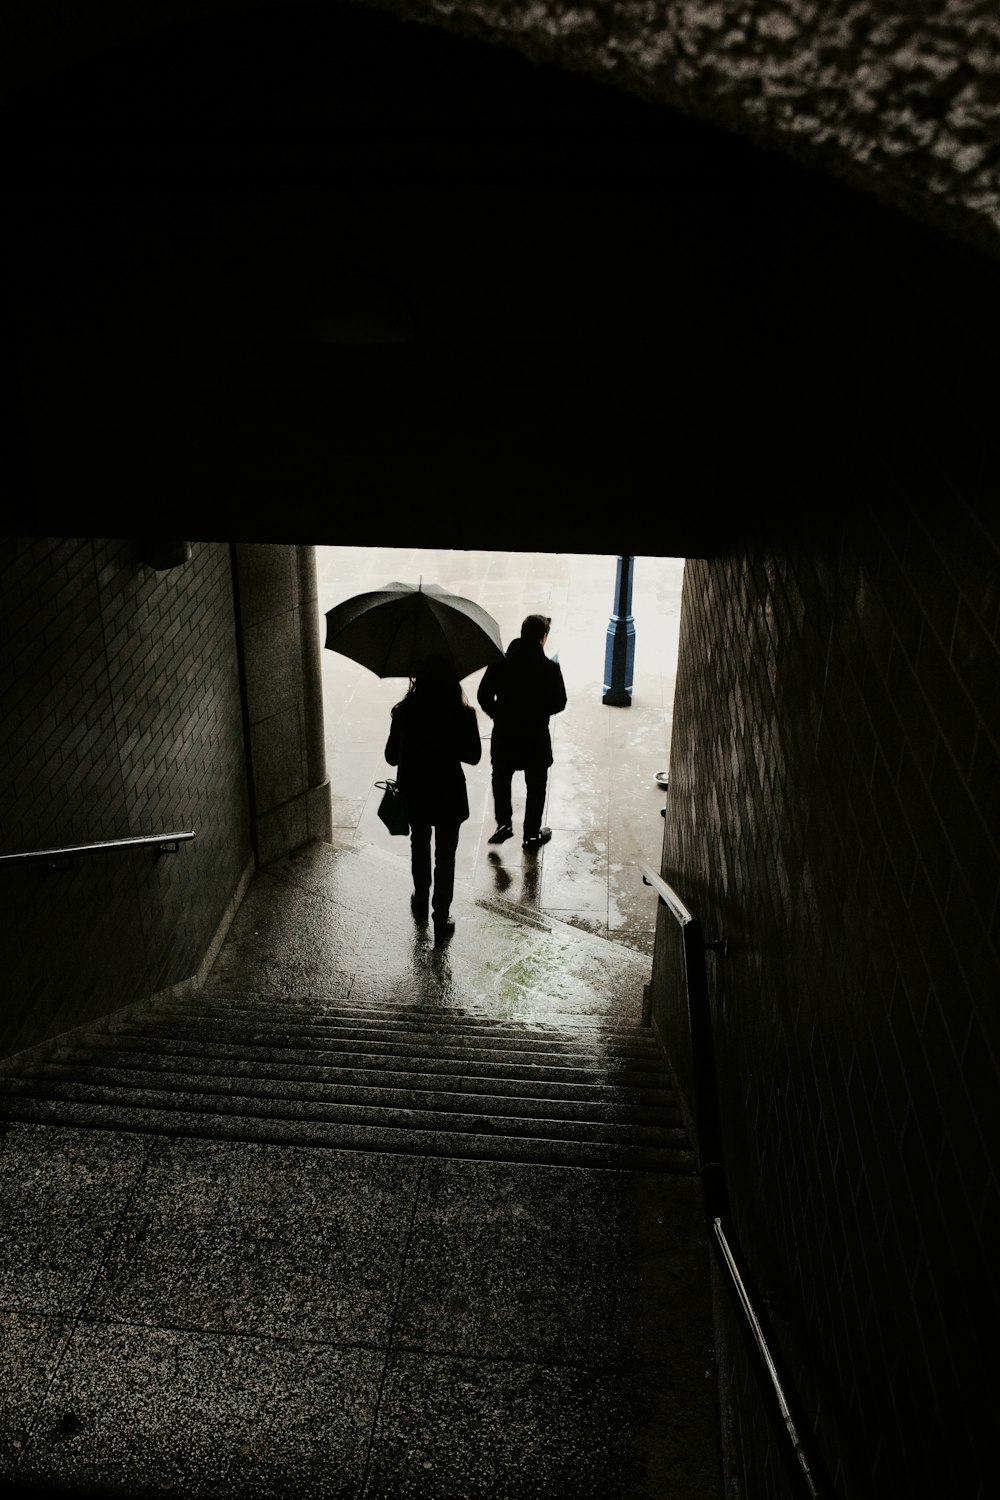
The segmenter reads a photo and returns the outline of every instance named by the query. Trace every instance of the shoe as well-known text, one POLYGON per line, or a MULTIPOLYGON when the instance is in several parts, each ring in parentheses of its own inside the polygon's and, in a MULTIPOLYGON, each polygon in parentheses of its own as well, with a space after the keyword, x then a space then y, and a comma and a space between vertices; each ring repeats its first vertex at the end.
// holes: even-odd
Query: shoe
POLYGON ((543 828, 535 835, 526 835, 523 840, 523 848, 528 849, 534 849, 547 842, 552 838, 552 830, 548 828, 543 828))
POLYGON ((513 836, 513 829, 511 825, 507 824, 499 824, 493 835, 489 838, 488 843, 493 845, 502 843, 513 836))
POLYGON ((426 923, 429 913, 429 904, 427 895, 422 896, 415 893, 410 898, 411 909, 414 919, 420 923, 426 923))
POLYGON ((435 941, 443 941, 452 935, 455 929, 455 921, 448 916, 441 918, 434 916, 433 923, 435 941))

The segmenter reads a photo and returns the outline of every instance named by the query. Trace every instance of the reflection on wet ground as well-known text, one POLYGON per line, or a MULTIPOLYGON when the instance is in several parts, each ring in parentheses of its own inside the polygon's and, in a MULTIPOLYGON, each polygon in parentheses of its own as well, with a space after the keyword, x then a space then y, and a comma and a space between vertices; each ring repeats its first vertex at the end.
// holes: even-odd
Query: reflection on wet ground
MULTIPOLYGON (((607 630, 613 602, 617 560, 612 556, 371 548, 317 548, 320 615, 347 597, 395 580, 437 582, 487 608, 498 622, 505 644, 517 634, 524 614, 542 610, 554 620, 547 649, 560 658, 569 699, 566 711, 552 720, 553 757, 544 822, 555 832, 551 843, 530 854, 520 847, 524 781, 515 777, 515 838, 496 848, 486 843, 494 825, 487 744, 480 765, 467 770, 471 819, 462 828, 456 868, 460 887, 473 897, 486 895, 535 909, 580 929, 651 954, 656 910, 655 899, 638 874, 637 861, 660 865, 664 792, 654 778, 668 767, 683 567, 682 559, 638 557, 634 564, 635 671, 631 707, 614 709, 601 703, 607 630)), ((406 689, 403 680, 380 680, 355 663, 324 648, 322 662, 327 755, 337 840, 375 847, 403 863, 407 857, 406 841, 390 836, 378 819, 376 781, 388 774, 383 754, 391 707, 406 689)), ((471 703, 482 674, 477 671, 462 684, 471 703)), ((491 722, 479 713, 481 734, 489 736, 491 722)))
POLYGON ((636 1025, 641 1021, 643 989, 651 974, 648 955, 583 931, 540 910, 513 905, 508 897, 457 889, 453 911, 455 931, 445 943, 436 943, 430 928, 416 924, 409 908, 409 866, 385 852, 346 840, 340 845, 315 842, 259 872, 240 908, 212 976, 213 993, 248 991, 277 999, 303 995, 312 999, 418 1008, 432 1007, 448 1018, 467 1016, 556 1031, 583 1025, 636 1025))

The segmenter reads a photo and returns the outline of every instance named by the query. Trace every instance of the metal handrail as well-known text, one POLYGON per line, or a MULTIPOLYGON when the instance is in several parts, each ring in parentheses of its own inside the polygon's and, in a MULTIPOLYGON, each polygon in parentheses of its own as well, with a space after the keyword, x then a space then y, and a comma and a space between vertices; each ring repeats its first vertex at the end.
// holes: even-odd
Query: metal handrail
POLYGON ((194 830, 188 830, 161 834, 145 835, 37 850, 19 852, 0 856, 0 866, 42 862, 53 868, 68 868, 77 857, 137 847, 154 847, 161 853, 176 853, 180 843, 192 840, 196 837, 194 830))
POLYGON ((689 1027, 691 1039, 694 1093, 694 1113, 697 1126, 699 1166, 705 1197, 706 1211, 710 1221, 718 1214, 728 1219, 728 1199, 722 1161, 722 1151, 713 1039, 708 1003, 707 980, 704 954, 706 949, 725 952, 725 938, 705 942, 699 923, 672 887, 648 865, 639 863, 643 881, 656 890, 660 903, 668 908, 682 930, 689 1027))
POLYGON ((821 1483, 806 1450, 815 1448, 814 1440, 804 1443, 792 1413, 791 1405, 740 1267, 742 1256, 737 1254, 725 1226, 729 1218, 728 1189, 724 1172, 711 1017, 704 954, 707 949, 725 955, 726 938, 704 941, 700 924, 670 885, 647 864, 638 863, 644 883, 654 888, 660 903, 670 911, 682 931, 695 1100, 694 1106, 699 1166, 706 1214, 714 1247, 753 1340, 775 1398, 785 1432, 791 1444, 800 1479, 812 1500, 822 1500, 831 1490, 821 1483))
POLYGON ((645 883, 655 888, 661 903, 667 906, 682 927, 696 920, 678 895, 667 882, 648 865, 640 863, 639 867, 645 883))
POLYGON ((757 1314, 740 1271, 737 1259, 724 1231, 721 1219, 717 1216, 713 1223, 713 1229, 721 1257, 727 1269, 771 1383, 783 1423, 799 1467, 799 1472, 810 1496, 819 1498, 823 1493, 818 1484, 801 1438, 773 1356, 768 1345, 757 1314))

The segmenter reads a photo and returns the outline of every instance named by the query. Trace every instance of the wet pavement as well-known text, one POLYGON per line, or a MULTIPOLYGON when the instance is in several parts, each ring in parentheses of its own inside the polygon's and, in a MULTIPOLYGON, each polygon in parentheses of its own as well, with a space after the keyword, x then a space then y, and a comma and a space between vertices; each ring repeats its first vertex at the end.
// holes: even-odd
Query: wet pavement
MULTIPOLYGON (((547 652, 558 655, 568 693, 567 709, 551 721, 553 753, 544 823, 553 829, 553 840, 533 855, 521 850, 524 778, 514 777, 515 838, 493 849, 487 841, 495 826, 490 788, 489 719, 477 708, 485 750, 480 765, 466 769, 471 814, 461 833, 455 872, 468 892, 514 902, 643 952, 651 953, 657 903, 635 868, 639 860, 660 868, 664 795, 654 777, 668 767, 684 560, 645 556, 634 559, 632 608, 636 641, 632 706, 618 709, 601 703, 608 624, 615 600, 616 558, 594 555, 321 547, 316 549, 320 614, 352 595, 396 581, 437 583, 482 605, 497 620, 505 647, 517 633, 524 615, 538 611, 553 617, 547 652)), ((408 859, 406 841, 389 835, 377 817, 377 780, 393 774, 383 758, 391 707, 405 692, 406 680, 385 680, 326 648, 321 652, 328 771, 333 792, 333 821, 337 836, 408 859)), ((473 705, 482 671, 465 678, 464 689, 473 705)))
POLYGON ((642 1021, 643 988, 650 978, 649 958, 626 945, 611 943, 529 906, 521 907, 469 885, 457 884, 452 911, 456 928, 446 944, 435 943, 432 927, 415 923, 407 900, 411 889, 408 862, 394 853, 360 844, 349 834, 332 844, 309 845, 257 873, 212 971, 211 993, 248 993, 277 1000, 301 995, 321 1003, 349 998, 352 1003, 399 1009, 430 1007, 441 1019, 477 1017, 555 1032, 587 1025, 636 1026, 642 1021))

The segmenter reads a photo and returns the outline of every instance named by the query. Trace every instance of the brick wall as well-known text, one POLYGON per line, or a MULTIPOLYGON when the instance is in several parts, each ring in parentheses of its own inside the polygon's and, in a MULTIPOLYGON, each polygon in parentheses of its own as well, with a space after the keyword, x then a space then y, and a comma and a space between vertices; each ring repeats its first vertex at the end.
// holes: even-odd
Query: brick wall
MULTIPOLYGON (((708 954, 725 1155, 736 1232, 840 1497, 977 1493, 986 1469, 987 1416, 997 1395, 993 1347, 1000 1324, 987 1225, 999 1223, 996 1160, 999 1035, 995 915, 1000 887, 998 796, 1000 781, 1000 533, 951 498, 936 516, 915 515, 797 553, 757 552, 686 564, 663 871, 713 937, 720 928, 729 940, 725 957, 708 954)), ((662 916, 653 1009, 689 1091, 684 1006, 674 984, 676 935, 662 916)), ((768 1434, 753 1414, 744 1372, 730 1370, 730 1395, 738 1402, 748 1497, 784 1492, 762 1453, 768 1434)))
POLYGON ((134 541, 7 539, 0 548, 0 699, 0 854, 189 828, 198 836, 175 854, 119 853, 82 858, 67 872, 29 866, 0 869, 4 910, 3 1000, 0 1009, 0 1057, 188 977, 196 971, 250 858, 244 744, 229 549, 225 544, 193 543, 190 562, 160 574, 142 563, 134 541))

